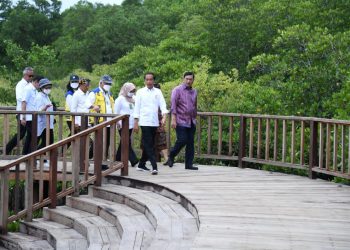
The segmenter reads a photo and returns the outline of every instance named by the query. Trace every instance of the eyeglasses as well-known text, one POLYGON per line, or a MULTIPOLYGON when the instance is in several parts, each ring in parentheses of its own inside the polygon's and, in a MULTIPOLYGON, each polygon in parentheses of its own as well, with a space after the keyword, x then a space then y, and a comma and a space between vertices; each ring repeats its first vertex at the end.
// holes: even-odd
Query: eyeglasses
POLYGON ((31 78, 35 75, 28 75, 28 77, 32 77, 31 78))

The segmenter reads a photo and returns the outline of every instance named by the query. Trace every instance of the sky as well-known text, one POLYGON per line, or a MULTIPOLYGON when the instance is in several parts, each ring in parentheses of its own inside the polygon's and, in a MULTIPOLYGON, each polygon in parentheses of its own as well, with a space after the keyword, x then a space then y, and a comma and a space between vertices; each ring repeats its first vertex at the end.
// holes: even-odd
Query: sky
MULTIPOLYGON (((120 5, 123 1, 124 0, 88 0, 89 2, 94 3, 111 4, 116 4, 120 5)), ((66 9, 76 4, 79 0, 61 0, 62 4, 61 11, 62 12, 66 9)), ((16 4, 18 0, 12 0, 13 4, 16 4)), ((30 0, 28 1, 31 2, 30 0)))

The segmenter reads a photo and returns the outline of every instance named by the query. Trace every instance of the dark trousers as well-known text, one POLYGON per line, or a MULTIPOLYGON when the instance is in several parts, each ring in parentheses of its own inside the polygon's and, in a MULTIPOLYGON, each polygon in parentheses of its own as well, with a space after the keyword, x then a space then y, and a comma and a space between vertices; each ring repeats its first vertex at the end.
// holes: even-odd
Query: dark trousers
MULTIPOLYGON (((37 149, 39 149, 43 148, 48 145, 46 145, 46 128, 45 128, 40 136, 37 137, 38 143, 38 145, 37 149)), ((54 136, 53 129, 50 129, 50 140, 49 145, 51 144, 53 144, 54 140, 54 136)))
MULTIPOLYGON (((72 127, 72 121, 68 120, 66 121, 69 131, 68 137, 70 137, 72 134, 71 125, 72 127)), ((67 145, 67 150, 71 145, 70 141, 67 145)))
MULTIPOLYGON (((13 149, 17 146, 17 133, 16 133, 7 144, 6 147, 6 155, 9 155, 13 149)), ((26 133, 26 127, 24 126, 20 123, 20 140, 22 140, 26 133)), ((17 116, 17 119, 19 119, 19 116, 17 116)))
POLYGON ((157 166, 154 147, 155 149, 155 136, 157 128, 158 127, 145 126, 141 126, 142 134, 142 138, 141 138, 143 146, 142 156, 141 157, 139 165, 145 165, 145 164, 148 159, 151 163, 153 169, 157 171, 157 166))
POLYGON ((190 167, 193 165, 194 153, 194 137, 196 129, 196 126, 193 124, 191 124, 191 128, 181 126, 177 126, 176 129, 176 134, 177 138, 174 146, 171 150, 169 156, 170 158, 174 159, 178 154, 183 147, 186 146, 185 153, 185 167, 190 167))
POLYGON ((37 137, 36 136, 35 134, 33 137, 32 132, 32 121, 27 121, 25 126, 26 130, 26 135, 25 142, 24 142, 22 154, 25 155, 26 155, 32 152, 31 144, 31 140, 37 137))
MULTIPOLYGON (((132 147, 131 141, 131 137, 133 129, 129 129, 129 160, 132 165, 135 165, 138 161, 137 157, 132 147)), ((121 138, 120 141, 116 156, 116 161, 121 161, 121 148, 122 150, 121 138)), ((119 130, 119 134, 121 137, 121 130, 119 130)))

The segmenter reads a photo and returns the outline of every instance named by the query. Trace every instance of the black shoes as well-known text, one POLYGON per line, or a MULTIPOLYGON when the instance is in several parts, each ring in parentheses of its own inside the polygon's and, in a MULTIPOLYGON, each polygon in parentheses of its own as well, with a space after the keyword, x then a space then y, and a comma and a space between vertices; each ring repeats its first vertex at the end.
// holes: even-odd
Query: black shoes
POLYGON ((149 171, 151 170, 144 165, 139 164, 136 168, 136 170, 141 171, 149 171))
POLYGON ((102 170, 107 170, 108 168, 109 167, 105 164, 102 164, 101 166, 102 170))
POLYGON ((168 160, 162 165, 165 165, 166 167, 166 165, 170 167, 173 167, 174 163, 174 159, 173 159, 170 157, 168 157, 168 160))
POLYGON ((135 161, 137 162, 131 163, 131 166, 134 167, 139 163, 139 161, 135 161))
POLYGON ((185 169, 190 170, 198 170, 198 167, 194 167, 193 165, 191 166, 186 166, 185 169))

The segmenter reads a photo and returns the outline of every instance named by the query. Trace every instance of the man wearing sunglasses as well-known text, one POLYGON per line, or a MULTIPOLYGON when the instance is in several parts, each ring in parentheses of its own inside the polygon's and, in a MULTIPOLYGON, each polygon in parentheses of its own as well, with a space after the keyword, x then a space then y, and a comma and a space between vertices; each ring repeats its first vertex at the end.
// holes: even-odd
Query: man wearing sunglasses
MULTIPOLYGON (((22 110, 22 102, 24 99, 24 91, 26 86, 29 85, 33 78, 34 72, 33 68, 31 67, 26 67, 23 71, 23 78, 17 83, 16 88, 16 99, 17 103, 16 108, 17 112, 22 110)), ((6 155, 10 154, 13 149, 17 146, 17 134, 15 134, 6 146, 6 155)), ((19 122, 20 130, 20 140, 22 140, 26 133, 26 126, 20 123, 19 122)), ((17 114, 17 119, 21 118, 17 114)))

